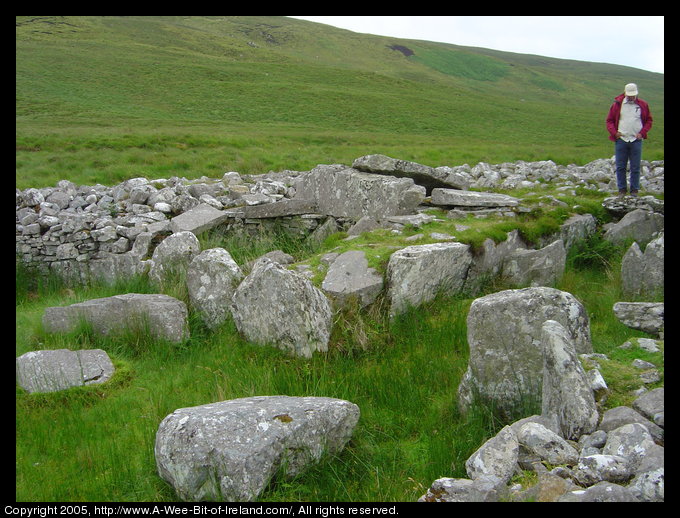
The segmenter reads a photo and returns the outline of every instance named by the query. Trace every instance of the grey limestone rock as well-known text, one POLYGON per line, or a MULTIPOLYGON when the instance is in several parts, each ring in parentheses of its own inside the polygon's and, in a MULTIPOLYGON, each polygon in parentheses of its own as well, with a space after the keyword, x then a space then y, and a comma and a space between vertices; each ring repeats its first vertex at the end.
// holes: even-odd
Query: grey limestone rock
POLYGON ((504 485, 508 482, 514 473, 516 468, 519 452, 519 445, 517 437, 509 425, 502 429, 492 438, 487 441, 475 452, 469 457, 465 464, 467 473, 470 478, 474 480, 484 477, 494 476, 498 478, 504 485))
POLYGON ((153 253, 151 267, 149 273, 149 279, 157 284, 161 284, 168 279, 171 275, 186 272, 188 265, 200 251, 200 244, 195 234, 190 231, 180 231, 169 236, 162 241, 155 249, 153 253))
POLYGON ((564 273, 566 262, 566 250, 562 240, 558 239, 549 245, 537 250, 523 249, 518 248, 509 253, 503 264, 503 275, 512 285, 521 286, 555 286, 564 273))
POLYGON ((260 396, 231 400, 175 410, 161 422, 157 431, 154 449, 158 474, 171 485, 182 500, 252 501, 258 497, 278 470, 285 476, 296 476, 324 455, 338 454, 351 437, 359 418, 359 407, 348 401, 323 397, 260 396))
POLYGON ((404 312, 411 306, 416 306, 433 299, 440 292, 444 292, 450 295, 457 293, 463 288, 472 259, 469 246, 461 243, 448 242, 408 246, 393 253, 390 257, 387 268, 387 292, 390 303, 390 316, 395 316, 404 312))
POLYGON ((641 245, 645 245, 651 241, 658 232, 663 231, 664 227, 664 215, 659 213, 641 209, 637 209, 628 213, 618 222, 610 226, 603 235, 604 239, 616 243, 621 243, 628 239, 632 239, 641 245))
POLYGON ((434 187, 458 187, 461 183, 456 177, 452 177, 448 168, 435 168, 408 161, 396 159, 380 154, 364 155, 354 160, 352 167, 358 170, 376 174, 388 175, 390 176, 411 178, 418 184, 426 187, 428 194, 434 187))
POLYGON ((183 302, 164 294, 141 294, 131 293, 90 300, 66 306, 47 307, 41 319, 46 332, 72 332, 83 322, 91 326, 94 331, 104 336, 131 331, 149 332, 153 336, 173 342, 183 342, 188 339, 189 333, 187 320, 188 314, 186 306, 183 302))
POLYGON ((322 214, 336 217, 345 217, 357 220, 363 216, 378 218, 393 215, 412 214, 425 197, 425 188, 415 184, 412 179, 370 174, 342 166, 320 166, 297 178, 295 199, 307 200, 316 204, 318 211, 322 214))
POLYGON ((230 314, 229 307, 234 293, 239 283, 244 277, 238 265, 224 248, 214 248, 206 250, 195 256, 189 265, 187 273, 187 288, 192 306, 200 313, 201 317, 208 327, 214 328, 222 324, 230 314))
POLYGON ((633 402, 633 408, 648 419, 653 420, 655 416, 664 411, 664 387, 660 387, 644 393, 633 402))
POLYGON ((359 300, 362 307, 374 302, 383 287, 383 278, 373 268, 369 268, 365 253, 358 250, 350 250, 338 256, 330 266, 322 284, 322 289, 341 305, 351 297, 355 297, 359 300))
POLYGON ((591 353, 592 348, 588 315, 582 304, 572 294, 548 287, 534 287, 514 290, 506 290, 475 299, 470 307, 467 320, 467 334, 470 353, 468 368, 460 385, 458 393, 459 406, 465 411, 477 396, 493 403, 500 412, 508 417, 520 418, 527 415, 513 415, 526 403, 535 403, 540 409, 543 380, 543 356, 542 327, 545 320, 555 320, 563 325, 577 353, 591 353))
POLYGON ((581 435, 593 433, 598 425, 599 415, 590 381, 583 368, 576 353, 575 346, 565 327, 553 320, 547 320, 542 326, 543 359, 542 415, 553 417, 557 422, 563 437, 567 439, 578 440, 581 435))
POLYGON ((636 497, 641 501, 664 502, 664 466, 656 469, 637 474, 631 482, 627 489, 636 497))
POLYGON ((192 232, 193 234, 197 235, 224 222, 229 214, 206 203, 200 203, 194 207, 174 217, 170 222, 170 228, 174 233, 186 231, 192 232))
POLYGON ((445 477, 435 480, 425 494, 418 499, 419 502, 497 502, 504 496, 507 491, 500 483, 499 485, 500 480, 492 476, 487 477, 481 477, 475 480, 456 478, 449 478, 445 477))
POLYGON ((664 234, 650 242, 645 249, 644 254, 640 249, 638 243, 634 242, 623 257, 621 268, 622 291, 626 296, 652 295, 663 291, 664 287, 664 234))
POLYGON ((561 496, 558 500, 560 502, 638 502, 639 500, 632 491, 620 485, 606 481, 602 481, 585 489, 579 489, 568 492, 561 496))
POLYGON ((492 208, 501 207, 515 207, 519 205, 518 199, 508 195, 496 193, 469 191, 465 191, 454 189, 449 189, 437 188, 432 190, 431 204, 439 206, 462 207, 492 208))
POLYGON ((550 464, 555 465, 563 464, 574 465, 578 460, 578 451, 559 435, 542 425, 536 422, 528 422, 519 428, 517 438, 521 448, 537 456, 550 464))
POLYGON ((260 345, 273 345, 299 356, 310 357, 314 351, 327 351, 332 319, 331 305, 325 295, 306 278, 266 258, 261 258, 255 264, 251 272, 241 283, 234 293, 231 306, 231 311, 238 330, 246 339, 260 345))
POLYGON ((626 326, 655 335, 659 335, 664 330, 664 303, 640 302, 618 302, 613 305, 613 310, 617 318, 626 326))
POLYGON ((18 384, 30 393, 39 392, 53 392, 67 389, 71 387, 103 383, 111 378, 115 370, 113 365, 107 353, 101 349, 83 350, 74 351, 66 349, 44 350, 27 352, 16 359, 16 375, 18 384))

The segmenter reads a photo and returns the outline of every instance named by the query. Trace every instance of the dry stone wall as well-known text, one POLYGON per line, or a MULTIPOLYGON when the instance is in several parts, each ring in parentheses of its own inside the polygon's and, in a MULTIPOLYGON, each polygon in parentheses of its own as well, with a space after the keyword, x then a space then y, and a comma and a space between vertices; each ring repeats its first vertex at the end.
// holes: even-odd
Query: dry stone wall
MULTIPOLYGON (((134 178, 113 186, 96 185, 80 186, 66 180, 59 181, 55 187, 16 189, 16 259, 45 271, 51 270, 78 282, 86 282, 91 278, 110 280, 147 271, 156 245, 172 233, 190 231, 196 234, 217 226, 229 231, 258 232, 263 229, 280 228, 295 235, 308 236, 333 217, 331 230, 347 229, 362 219, 393 219, 395 225, 403 224, 428 194, 432 204, 450 209, 449 218, 470 212, 512 214, 523 210, 518 201, 508 196, 475 192, 468 189, 529 187, 536 188, 547 182, 559 184, 565 191, 580 186, 605 192, 616 192, 614 159, 598 159, 584 166, 558 165, 551 161, 505 163, 431 167, 379 155, 368 155, 356 159, 351 167, 339 164, 321 165, 307 172, 285 170, 257 176, 228 172, 220 178, 203 177, 196 180, 174 177, 167 179, 134 178)), ((664 192, 664 161, 642 162, 641 188, 651 193, 664 192)))

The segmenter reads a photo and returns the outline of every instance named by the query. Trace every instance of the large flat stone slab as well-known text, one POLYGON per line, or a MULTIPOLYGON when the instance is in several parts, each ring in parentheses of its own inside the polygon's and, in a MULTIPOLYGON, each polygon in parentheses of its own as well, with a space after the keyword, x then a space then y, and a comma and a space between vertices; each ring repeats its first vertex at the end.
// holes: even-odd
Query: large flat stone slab
POLYGON ((46 332, 73 332, 82 323, 90 325, 95 332, 105 336, 119 334, 127 331, 148 332, 153 336, 173 342, 182 342, 189 338, 187 306, 181 301, 165 294, 142 294, 130 293, 91 300, 66 306, 49 307, 45 309, 42 319, 43 326, 46 332))
POLYGON ((352 167, 358 170, 370 173, 409 178, 413 179, 416 184, 426 187, 427 192, 430 193, 433 188, 443 187, 444 188, 459 187, 460 182, 456 181, 456 177, 451 178, 447 169, 441 168, 436 168, 409 161, 396 159, 380 154, 364 155, 358 158, 353 162, 352 167))
POLYGON ((16 359, 16 378, 20 386, 30 393, 41 392, 53 392, 67 389, 71 387, 103 383, 111 378, 115 370, 113 365, 107 353, 100 349, 74 351, 66 349, 33 351, 23 354, 16 359))
POLYGON ((491 193, 440 188, 436 188, 432 190, 431 203, 438 206, 471 207, 515 207, 519 205, 519 200, 511 196, 497 193, 491 193))
POLYGON ((260 205, 246 206, 240 208, 245 218, 258 219, 291 216, 296 215, 317 213, 317 204, 314 200, 298 199, 283 199, 273 203, 269 203, 260 205))
POLYGON ((155 455, 158 472, 175 490, 182 500, 252 501, 257 498, 277 472, 288 477, 298 475, 326 454, 335 454, 342 450, 352 434, 360 415, 358 406, 348 401, 323 397, 260 396, 225 401, 176 410, 160 423, 156 436, 155 455))
POLYGON ((320 165, 297 178, 295 185, 296 190, 295 199, 309 200, 316 203, 320 214, 359 220, 363 215, 381 219, 386 216, 412 214, 425 197, 426 189, 414 183, 412 179, 370 174, 339 165, 320 165))
POLYGON ((173 233, 185 231, 189 231, 197 235, 218 225, 224 222, 230 215, 225 212, 205 203, 201 203, 195 207, 173 218, 170 222, 170 228, 173 233))

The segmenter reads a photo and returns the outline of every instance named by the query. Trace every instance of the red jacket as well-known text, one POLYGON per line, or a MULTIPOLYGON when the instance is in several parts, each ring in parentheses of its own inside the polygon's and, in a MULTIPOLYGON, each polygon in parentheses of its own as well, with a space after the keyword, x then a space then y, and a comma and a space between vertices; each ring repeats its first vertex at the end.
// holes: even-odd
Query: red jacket
MULTIPOLYGON (((606 119, 606 124, 609 135, 609 139, 612 141, 616 141, 616 132, 617 134, 621 107, 625 94, 622 94, 616 97, 610 109, 606 119)), ((647 139, 647 132, 651 129, 653 121, 648 103, 638 97, 636 103, 641 107, 641 116, 642 128, 640 132, 643 138, 647 139)))

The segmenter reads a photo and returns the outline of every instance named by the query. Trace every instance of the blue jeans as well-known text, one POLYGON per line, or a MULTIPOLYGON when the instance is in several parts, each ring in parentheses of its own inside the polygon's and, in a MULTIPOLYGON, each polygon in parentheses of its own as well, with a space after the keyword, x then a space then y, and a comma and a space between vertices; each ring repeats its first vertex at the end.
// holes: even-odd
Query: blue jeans
POLYGON ((627 142, 619 138, 615 143, 615 152, 616 170, 617 186, 619 191, 623 191, 627 189, 627 179, 626 171, 628 163, 630 162, 630 192, 639 191, 640 167, 642 148, 642 139, 639 139, 632 142, 627 142))

